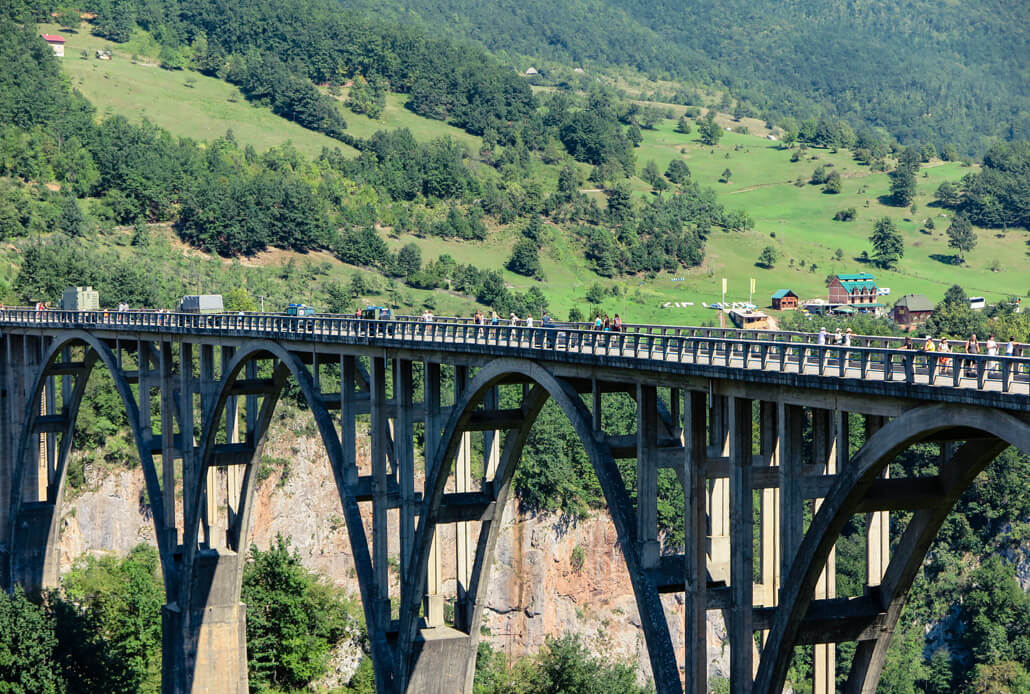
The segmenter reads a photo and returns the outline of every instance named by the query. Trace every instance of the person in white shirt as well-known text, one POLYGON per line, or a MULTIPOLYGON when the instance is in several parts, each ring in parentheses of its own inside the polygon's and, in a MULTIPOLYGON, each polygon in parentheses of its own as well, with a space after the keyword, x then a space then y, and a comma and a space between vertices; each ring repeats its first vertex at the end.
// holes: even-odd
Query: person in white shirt
POLYGON ((821 327, 817 337, 817 345, 825 345, 827 337, 827 332, 825 327, 821 327))
POLYGON ((535 327, 534 326, 534 320, 531 314, 528 314, 526 320, 526 327, 531 328, 535 327))
MULTIPOLYGON (((993 334, 990 334, 985 346, 987 355, 990 356, 998 356, 998 345, 993 334)), ((988 362, 988 372, 994 372, 998 370, 1000 366, 996 361, 988 362)))

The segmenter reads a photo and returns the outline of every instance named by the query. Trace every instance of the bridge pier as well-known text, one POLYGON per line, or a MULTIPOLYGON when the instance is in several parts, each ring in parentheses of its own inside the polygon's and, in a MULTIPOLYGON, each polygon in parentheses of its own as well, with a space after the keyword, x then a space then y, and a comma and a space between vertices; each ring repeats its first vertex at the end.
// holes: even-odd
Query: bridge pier
POLYGON ((246 637, 246 606, 240 602, 239 595, 242 557, 229 551, 203 550, 195 557, 193 584, 189 590, 190 604, 185 608, 177 602, 171 602, 162 607, 162 694, 247 694, 248 688, 246 637))

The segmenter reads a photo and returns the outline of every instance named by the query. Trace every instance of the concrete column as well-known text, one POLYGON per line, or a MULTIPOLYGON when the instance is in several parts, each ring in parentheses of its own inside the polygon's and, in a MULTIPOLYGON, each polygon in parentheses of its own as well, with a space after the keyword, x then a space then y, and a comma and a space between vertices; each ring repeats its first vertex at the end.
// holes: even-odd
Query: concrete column
MULTIPOLYGON (((890 526, 889 511, 878 511, 867 514, 867 527, 866 531, 867 543, 867 586, 880 586, 890 560, 890 526)), ((865 421, 866 438, 868 438, 886 424, 886 417, 866 416, 865 421)), ((883 478, 889 478, 889 465, 883 471, 883 478)))
POLYGON ((803 469, 802 462, 802 423, 803 411, 801 407, 780 402, 777 406, 777 424, 778 434, 776 443, 775 456, 779 463, 780 483, 780 540, 781 580, 786 581, 801 542, 803 530, 803 495, 800 482, 803 469))
POLYGON ((707 692, 707 617, 706 504, 707 490, 705 472, 706 444, 706 397, 704 393, 684 390, 684 434, 685 454, 684 458, 685 578, 685 692, 707 692))
POLYGON ((734 694, 747 694, 751 692, 754 674, 753 663, 753 524, 752 467, 752 404, 750 400, 734 397, 729 400, 731 516, 731 575, 732 599, 729 623, 731 690, 734 694))
POLYGON ((170 538, 169 547, 178 546, 178 532, 176 522, 176 498, 175 461, 178 453, 175 444, 175 409, 172 343, 167 341, 161 343, 159 358, 159 375, 161 426, 161 472, 162 500, 164 508, 165 527, 162 531, 170 538))
MULTIPOLYGON (((710 481, 710 493, 708 511, 710 532, 709 549, 712 577, 716 580, 729 580, 730 550, 730 481, 726 478, 716 478, 710 481)), ((709 451, 718 457, 728 458, 730 452, 728 414, 728 399, 724 396, 711 396, 709 428, 710 444, 709 451)))
MULTIPOLYGON (((182 480, 183 490, 195 489, 194 445, 194 400, 195 382, 192 363, 193 355, 193 345, 183 340, 180 344, 179 375, 179 428, 181 436, 182 480)), ((193 500, 191 494, 183 494, 183 518, 190 518, 194 511, 190 506, 193 500)))
MULTIPOLYGON (((762 488, 760 506, 760 577, 762 593, 760 599, 756 595, 756 603, 767 606, 774 606, 778 604, 781 565, 779 541, 780 506, 780 492, 778 488, 762 488)), ((778 445, 778 433, 776 404, 771 402, 761 402, 760 407, 760 452, 766 464, 771 467, 776 467, 779 463, 776 456, 778 445)), ((767 633, 763 631, 763 642, 767 633)))
MULTIPOLYGON (((424 362, 424 394, 425 416, 424 458, 426 462, 426 476, 430 471, 430 466, 434 464, 437 449, 440 444, 441 430, 441 387, 440 364, 424 362)), ((439 552, 439 527, 436 527, 430 542, 430 553, 427 570, 426 592, 423 603, 423 612, 427 626, 432 627, 442 626, 444 622, 444 601, 441 592, 442 579, 441 572, 441 558, 439 552)))
POLYGON ((8 575, 9 559, 8 541, 10 530, 9 512, 15 453, 12 449, 11 417, 15 399, 10 384, 10 372, 12 367, 10 361, 10 336, 0 332, 0 590, 10 588, 8 575))
MULTIPOLYGON (((474 549, 472 544, 470 523, 465 521, 454 523, 456 538, 456 572, 457 594, 455 617, 455 626, 459 628, 465 625, 470 616, 467 611, 469 597, 467 593, 470 584, 474 555, 474 549)), ((454 467, 455 492, 460 493, 472 491, 471 463, 471 432, 465 432, 461 434, 454 467)), ((454 382, 455 403, 461 399, 468 385, 468 367, 456 366, 454 382)))
POLYGON ((400 577, 407 576, 408 567, 411 560, 415 529, 414 517, 415 511, 414 488, 414 449, 411 411, 413 406, 412 362, 399 359, 394 362, 395 367, 394 386, 394 398, 396 405, 396 415, 394 429, 394 447, 398 470, 398 477, 400 496, 400 577))
MULTIPOLYGON (((835 474, 837 470, 838 448, 838 434, 834 411, 820 409, 813 409, 813 463, 824 474, 835 474)), ((814 645, 813 674, 813 694, 831 694, 835 689, 836 648, 834 643, 822 643, 814 645)), ((835 549, 831 549, 827 562, 818 580, 815 590, 815 599, 827 599, 836 597, 835 549)), ((821 497, 814 500, 814 511, 818 512, 822 502, 821 497)), ((844 446, 848 445, 845 439, 844 446)))
POLYGON ((657 566, 659 561, 659 547, 657 539, 657 428, 658 423, 657 404, 657 389, 653 386, 637 385, 637 540, 642 565, 646 568, 657 566))
POLYGON ((193 604, 184 607, 173 601, 162 608, 162 693, 169 694, 246 694, 248 690, 245 617, 246 607, 239 600, 239 585, 238 576, 240 556, 234 553, 221 554, 213 550, 203 550, 196 556, 192 590, 193 604))
MULTIPOLYGON (((500 457, 500 449, 501 431, 483 431, 484 480, 492 480, 495 476, 500 457)), ((489 390, 484 399, 484 407, 488 410, 499 410, 499 401, 497 389, 495 386, 489 390)))
POLYGON ((372 485, 372 558, 376 598, 375 613, 379 622, 375 627, 384 633, 388 628, 391 612, 390 607, 388 554, 389 550, 387 449, 386 382, 386 371, 385 357, 371 357, 369 371, 372 485))

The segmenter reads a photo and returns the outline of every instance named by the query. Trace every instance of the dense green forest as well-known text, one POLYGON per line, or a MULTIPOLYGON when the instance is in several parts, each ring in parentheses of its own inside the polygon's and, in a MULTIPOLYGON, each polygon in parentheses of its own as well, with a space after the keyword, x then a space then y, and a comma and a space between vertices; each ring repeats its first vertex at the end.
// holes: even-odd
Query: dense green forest
POLYGON ((906 143, 953 143, 966 152, 983 153, 993 138, 1018 139, 1030 136, 1027 54, 1030 48, 1025 31, 1026 15, 1023 5, 992 0, 958 3, 912 0, 896 3, 832 2, 784 3, 773 0, 704 0, 687 4, 657 0, 528 0, 481 3, 464 0, 412 0, 382 3, 366 0, 342 0, 343 6, 373 8, 397 19, 414 20, 447 34, 477 41, 494 50, 509 51, 526 68, 535 55, 556 63, 554 72, 570 77, 572 67, 630 66, 654 78, 670 78, 724 86, 758 115, 778 122, 786 116, 802 118, 823 114, 886 130, 906 143))

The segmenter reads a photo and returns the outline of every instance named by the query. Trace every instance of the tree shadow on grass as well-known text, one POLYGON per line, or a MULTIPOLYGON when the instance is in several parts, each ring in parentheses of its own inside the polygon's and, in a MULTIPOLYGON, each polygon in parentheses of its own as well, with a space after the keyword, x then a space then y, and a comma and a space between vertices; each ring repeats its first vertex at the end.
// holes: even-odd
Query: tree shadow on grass
POLYGON ((930 254, 930 258, 947 265, 958 266, 963 264, 963 260, 959 256, 955 255, 934 254, 930 254))

